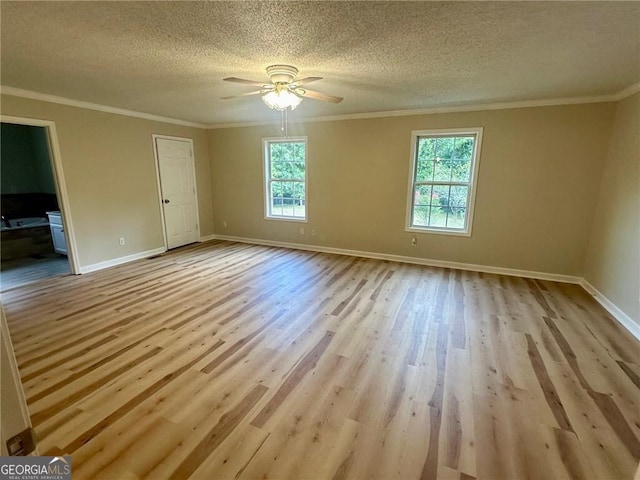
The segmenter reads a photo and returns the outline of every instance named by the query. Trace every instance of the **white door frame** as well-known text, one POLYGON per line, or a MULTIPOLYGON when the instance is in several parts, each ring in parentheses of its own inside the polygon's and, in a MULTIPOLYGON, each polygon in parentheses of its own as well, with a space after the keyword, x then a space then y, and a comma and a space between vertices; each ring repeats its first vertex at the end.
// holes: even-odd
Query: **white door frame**
MULTIPOLYGON (((186 141, 190 143, 192 155, 191 161, 193 176, 194 191, 196 203, 195 201, 196 214, 198 221, 198 232, 200 232, 200 221, 198 199, 197 180, 195 164, 195 150, 192 138, 163 135, 161 134, 152 134, 153 149, 155 161, 156 178, 157 182, 158 203, 160 208, 164 247, 166 252, 168 249, 168 245, 166 229, 166 224, 162 191, 159 160, 156 143, 156 139, 164 139, 182 141, 186 141)), ((198 237, 200 237, 200 233, 198 233, 198 237)))
POLYGON ((72 274, 79 274, 80 272, 77 254, 78 250, 75 237, 71 213, 70 202, 68 197, 66 184, 63 171, 62 161, 55 122, 47 120, 10 116, 4 115, 0 115, 0 122, 31 126, 42 127, 46 128, 49 146, 49 151, 53 172, 55 186, 66 235, 69 265, 72 274))
MULTIPOLYGON (((3 396, 0 405, 0 454, 4 456, 9 455, 6 442, 11 438, 32 427, 28 409, 13 347, 3 307, 0 302, 0 359, 1 381, 3 389, 3 396)), ((30 455, 39 455, 36 444, 36 450, 30 455)))

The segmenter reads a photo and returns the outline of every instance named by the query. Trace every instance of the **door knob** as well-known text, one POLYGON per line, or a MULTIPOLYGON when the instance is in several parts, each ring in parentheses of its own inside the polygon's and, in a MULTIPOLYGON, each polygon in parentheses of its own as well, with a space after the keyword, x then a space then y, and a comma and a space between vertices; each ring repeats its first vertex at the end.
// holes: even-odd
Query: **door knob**
POLYGON ((163 200, 165 204, 171 203, 170 202, 170 200, 166 199, 163 200))

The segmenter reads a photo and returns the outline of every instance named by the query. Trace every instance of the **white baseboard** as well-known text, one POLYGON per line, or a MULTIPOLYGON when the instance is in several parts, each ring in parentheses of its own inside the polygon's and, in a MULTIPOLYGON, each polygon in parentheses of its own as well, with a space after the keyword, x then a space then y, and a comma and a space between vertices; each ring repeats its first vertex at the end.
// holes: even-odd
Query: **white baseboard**
POLYGON ((214 239, 262 245, 288 248, 318 252, 369 258, 421 265, 456 269, 521 277, 577 284, 581 284, 582 278, 575 276, 564 275, 491 266, 471 264, 414 257, 344 249, 303 244, 265 240, 260 239, 222 235, 212 235, 214 239))
POLYGON ((80 267, 78 273, 83 274, 88 273, 119 265, 141 259, 160 254, 167 250, 163 247, 154 249, 125 256, 94 264, 80 267))
POLYGON ((415 264, 505 275, 575 284, 580 285, 590 294, 625 328, 640 341, 640 324, 634 321, 612 302, 582 277, 524 270, 463 263, 422 258, 343 249, 313 245, 274 241, 252 238, 228 236, 215 234, 207 237, 207 239, 217 239, 245 243, 288 248, 369 258, 415 264))
POLYGON ((579 284, 606 310, 625 328, 636 338, 640 341, 640 325, 625 313, 603 294, 599 291, 591 284, 583 278, 579 284))
MULTIPOLYGON (((199 242, 204 242, 216 239, 244 243, 295 249, 384 260, 421 265, 456 269, 544 280, 575 284, 579 284, 591 295, 625 328, 640 341, 640 324, 634 321, 597 289, 582 277, 489 266, 406 256, 379 253, 303 244, 214 234, 200 237, 199 242)), ((79 270, 81 274, 88 273, 164 253, 166 249, 162 247, 86 266, 81 266, 79 270)))

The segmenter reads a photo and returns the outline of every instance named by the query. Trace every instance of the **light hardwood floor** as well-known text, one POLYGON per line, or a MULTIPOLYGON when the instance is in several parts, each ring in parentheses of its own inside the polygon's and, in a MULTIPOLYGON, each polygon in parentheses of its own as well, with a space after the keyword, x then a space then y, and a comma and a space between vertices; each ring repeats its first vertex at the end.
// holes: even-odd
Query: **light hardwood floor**
POLYGON ((47 280, 2 294, 41 454, 72 454, 74 478, 233 479, 471 479, 632 478, 640 457, 640 345, 578 286, 359 258, 221 242, 210 242, 96 273, 47 280))

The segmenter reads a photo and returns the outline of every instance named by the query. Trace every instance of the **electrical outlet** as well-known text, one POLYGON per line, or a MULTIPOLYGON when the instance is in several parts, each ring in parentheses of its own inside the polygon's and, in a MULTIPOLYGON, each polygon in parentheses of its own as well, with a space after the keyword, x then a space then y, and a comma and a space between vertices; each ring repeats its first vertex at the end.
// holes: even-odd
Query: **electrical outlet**
POLYGON ((121 246, 125 245, 125 239, 124 237, 120 237, 119 239, 119 243, 121 246))
POLYGON ((316 230, 314 229, 311 230, 311 235, 314 236, 316 236, 316 230))
POLYGON ((299 233, 300 235, 304 235, 305 233, 305 229, 302 227, 299 228, 299 233))
POLYGON ((226 228, 228 227, 227 221, 225 219, 223 222, 223 227, 226 228))
POLYGON ((414 246, 418 245, 417 244, 417 241, 416 237, 412 237, 411 241, 411 245, 414 246))

